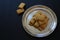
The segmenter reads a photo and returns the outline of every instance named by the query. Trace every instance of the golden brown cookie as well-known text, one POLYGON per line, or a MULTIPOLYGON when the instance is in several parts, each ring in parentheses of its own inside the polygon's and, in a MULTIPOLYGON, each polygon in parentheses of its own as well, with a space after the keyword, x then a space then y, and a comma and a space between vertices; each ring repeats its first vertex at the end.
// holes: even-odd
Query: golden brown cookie
POLYGON ((35 22, 35 24, 33 26, 37 28, 39 27, 39 26, 38 22, 35 22))
POLYGON ((30 26, 34 25, 35 21, 34 19, 31 19, 29 23, 29 25, 32 25, 30 26))
POLYGON ((17 14, 22 14, 20 13, 24 12, 24 9, 18 9, 16 10, 17 14))
POLYGON ((18 8, 19 8, 23 9, 25 5, 25 2, 24 4, 23 2, 19 4, 18 8))
POLYGON ((40 25, 40 27, 44 30, 47 26, 47 22, 46 24, 40 25))

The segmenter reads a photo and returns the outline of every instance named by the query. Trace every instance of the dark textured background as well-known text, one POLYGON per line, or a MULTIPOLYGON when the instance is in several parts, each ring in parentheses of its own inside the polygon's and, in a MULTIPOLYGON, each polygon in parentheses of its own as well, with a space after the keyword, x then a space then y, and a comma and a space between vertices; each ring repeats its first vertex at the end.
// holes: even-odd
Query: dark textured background
POLYGON ((59 4, 60 1, 58 0, 0 0, 0 37, 1 35, 0 40, 60 40, 59 36, 60 38, 60 28, 59 30, 60 26, 60 23, 59 25, 60 19, 60 2, 59 4), (20 15, 20 16, 16 14, 16 10, 18 5, 20 5, 18 4, 22 2, 25 2, 26 4, 25 9, 26 9, 34 5, 45 5, 49 7, 56 13, 58 20, 58 24, 56 29, 52 34, 48 36, 43 38, 39 38, 33 37, 27 34, 23 28, 22 24, 21 20, 22 22, 21 18, 22 20, 22 16, 23 14, 20 15))

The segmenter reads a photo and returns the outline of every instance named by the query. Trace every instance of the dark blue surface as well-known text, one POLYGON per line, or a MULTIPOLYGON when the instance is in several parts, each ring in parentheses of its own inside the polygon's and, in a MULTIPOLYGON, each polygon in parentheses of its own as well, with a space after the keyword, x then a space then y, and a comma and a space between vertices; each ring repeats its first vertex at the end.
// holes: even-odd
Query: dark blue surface
POLYGON ((60 30, 59 28, 60 28, 60 24, 59 23, 60 23, 60 15, 59 14, 60 14, 60 3, 59 3, 60 1, 59 0, 0 0, 0 36, 1 36, 0 40, 57 40, 60 39, 59 37, 60 37, 60 31, 59 31, 60 30), (56 13, 58 20, 58 24, 56 30, 52 34, 44 38, 36 38, 31 36, 26 33, 22 26, 22 22, 21 22, 22 21, 21 19, 22 19, 22 16, 23 14, 22 14, 20 16, 19 15, 17 15, 16 11, 18 5, 22 2, 26 3, 26 7, 25 7, 26 10, 28 8, 34 5, 45 5, 51 8, 56 13), (58 36, 59 36, 59 37, 58 36))

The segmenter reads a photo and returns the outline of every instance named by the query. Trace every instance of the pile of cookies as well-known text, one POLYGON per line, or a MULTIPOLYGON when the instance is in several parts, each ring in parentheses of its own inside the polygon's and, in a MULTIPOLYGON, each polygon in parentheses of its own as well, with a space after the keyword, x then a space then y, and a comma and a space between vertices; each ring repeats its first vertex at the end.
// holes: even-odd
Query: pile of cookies
POLYGON ((45 29, 47 26, 49 19, 46 15, 41 12, 43 11, 38 11, 38 13, 37 11, 35 15, 33 15, 33 16, 29 23, 30 26, 33 26, 41 31, 45 29))

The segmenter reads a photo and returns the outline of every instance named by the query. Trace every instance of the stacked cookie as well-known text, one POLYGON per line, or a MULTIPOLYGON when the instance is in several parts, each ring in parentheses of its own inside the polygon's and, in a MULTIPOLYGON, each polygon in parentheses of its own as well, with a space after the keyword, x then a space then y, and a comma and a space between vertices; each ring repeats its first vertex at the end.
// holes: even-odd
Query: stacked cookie
POLYGON ((24 10, 25 3, 20 3, 17 10, 16 9, 17 13, 18 14, 20 14, 25 11, 24 10))

